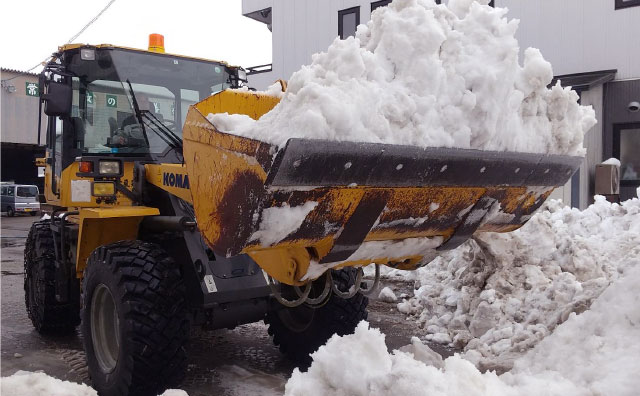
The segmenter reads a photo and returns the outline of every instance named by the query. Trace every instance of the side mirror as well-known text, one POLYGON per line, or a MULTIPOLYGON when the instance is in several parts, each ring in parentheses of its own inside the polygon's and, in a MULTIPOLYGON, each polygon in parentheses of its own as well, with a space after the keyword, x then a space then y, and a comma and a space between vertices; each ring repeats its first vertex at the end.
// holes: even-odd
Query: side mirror
POLYGON ((45 81, 45 92, 40 96, 44 103, 44 111, 47 116, 65 116, 71 114, 72 96, 72 90, 71 86, 63 82, 52 81, 45 81))

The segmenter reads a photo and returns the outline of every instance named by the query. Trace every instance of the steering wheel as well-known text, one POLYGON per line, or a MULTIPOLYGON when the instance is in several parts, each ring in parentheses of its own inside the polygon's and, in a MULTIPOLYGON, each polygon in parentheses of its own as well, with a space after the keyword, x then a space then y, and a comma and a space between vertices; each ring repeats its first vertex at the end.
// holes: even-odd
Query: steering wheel
POLYGON ((147 147, 146 141, 142 138, 134 137, 131 133, 127 132, 124 128, 118 128, 115 132, 109 139, 109 140, 104 146, 112 148, 118 148, 127 147, 131 148, 142 147, 147 147))

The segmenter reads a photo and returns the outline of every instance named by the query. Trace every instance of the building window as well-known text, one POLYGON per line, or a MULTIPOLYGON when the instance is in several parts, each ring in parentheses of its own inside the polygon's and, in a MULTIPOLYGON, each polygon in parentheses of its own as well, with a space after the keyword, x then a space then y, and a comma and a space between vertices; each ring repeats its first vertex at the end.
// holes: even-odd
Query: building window
POLYGON ((371 4, 371 12, 380 7, 386 6, 392 1, 390 0, 382 0, 380 1, 376 1, 372 3, 371 4))
POLYGON ((619 9, 636 6, 640 6, 640 0, 615 0, 615 9, 619 9))
POLYGON ((618 158, 621 162, 620 169, 620 173, 621 185, 640 186, 640 158, 637 154, 640 150, 640 123, 631 123, 629 124, 620 124, 614 125, 614 157, 618 158))
POLYGON ((338 29, 340 38, 344 39, 350 36, 355 36, 356 29, 360 22, 360 6, 351 8, 347 9, 338 11, 338 29))

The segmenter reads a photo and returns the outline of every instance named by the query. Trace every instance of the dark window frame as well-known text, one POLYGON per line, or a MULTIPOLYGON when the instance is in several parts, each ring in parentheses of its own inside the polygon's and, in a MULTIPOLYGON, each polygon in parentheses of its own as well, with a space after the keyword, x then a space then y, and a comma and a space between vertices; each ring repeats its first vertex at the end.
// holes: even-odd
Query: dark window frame
POLYGON ((629 0, 625 1, 621 0, 615 0, 615 9, 622 9, 631 7, 640 6, 640 0, 629 0))
POLYGON ((383 7, 388 5, 393 0, 378 0, 380 1, 375 1, 371 3, 371 12, 380 7, 383 7))
MULTIPOLYGON (((620 147, 621 133, 623 130, 636 129, 640 129, 640 122, 628 122, 624 123, 613 123, 613 139, 612 156, 620 161, 620 147)), ((621 168, 620 181, 620 186, 640 187, 640 181, 636 180, 622 180, 622 170, 621 168)))
POLYGON ((360 6, 355 6, 357 7, 353 7, 346 9, 338 11, 338 34, 341 39, 344 39, 349 36, 344 37, 343 26, 343 16, 350 14, 355 13, 356 19, 356 31, 358 26, 360 23, 360 6))

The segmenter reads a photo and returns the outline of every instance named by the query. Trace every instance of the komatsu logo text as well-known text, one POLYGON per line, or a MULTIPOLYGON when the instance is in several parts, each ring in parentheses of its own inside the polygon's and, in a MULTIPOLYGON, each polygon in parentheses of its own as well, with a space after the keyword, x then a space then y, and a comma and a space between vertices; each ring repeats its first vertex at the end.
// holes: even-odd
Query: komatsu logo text
POLYGON ((188 175, 179 174, 164 172, 163 175, 163 185, 168 186, 181 188, 188 189, 190 188, 188 175))

